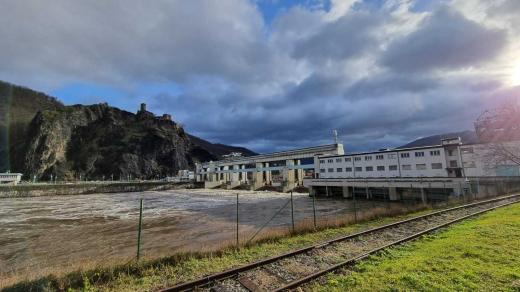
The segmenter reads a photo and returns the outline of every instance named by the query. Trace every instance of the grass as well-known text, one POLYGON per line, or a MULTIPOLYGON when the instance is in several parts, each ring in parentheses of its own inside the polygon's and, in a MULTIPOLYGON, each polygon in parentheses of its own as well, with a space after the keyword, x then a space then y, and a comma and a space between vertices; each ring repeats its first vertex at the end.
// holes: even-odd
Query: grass
POLYGON ((353 271, 338 275, 332 274, 311 285, 308 289, 314 291, 520 291, 520 203, 487 213, 475 218, 453 226, 405 245, 387 250, 366 260, 355 266, 353 271))
MULTIPOLYGON (((249 263, 258 260, 335 238, 344 235, 420 215, 432 210, 416 211, 407 215, 396 216, 397 213, 407 211, 397 208, 375 209, 359 214, 357 220, 367 220, 356 224, 351 224, 354 218, 346 217, 342 220, 336 219, 331 219, 319 222, 322 227, 317 231, 312 230, 312 221, 302 221, 296 227, 298 231, 294 234, 287 234, 287 229, 283 230, 274 229, 262 233, 257 241, 240 249, 232 248, 232 242, 223 242, 218 251, 211 250, 192 253, 181 253, 160 259, 143 261, 139 264, 133 263, 99 267, 94 267, 88 263, 81 269, 71 273, 66 273, 58 268, 51 275, 34 279, 29 275, 15 275, 9 279, 0 279, 0 287, 4 287, 4 291, 83 291, 87 290, 104 291, 146 291, 153 290, 194 279, 206 275, 249 263), (394 217, 380 217, 384 215, 394 217)), ((244 243, 248 238, 241 239, 244 243)))

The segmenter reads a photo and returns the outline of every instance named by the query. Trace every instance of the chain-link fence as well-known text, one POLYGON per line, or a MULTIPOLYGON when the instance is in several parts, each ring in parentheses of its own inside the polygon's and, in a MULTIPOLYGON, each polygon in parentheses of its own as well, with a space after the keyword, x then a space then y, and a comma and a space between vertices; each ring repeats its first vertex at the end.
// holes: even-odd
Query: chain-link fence
POLYGON ((470 179, 459 187, 463 191, 454 196, 453 186, 426 189, 425 194, 411 188, 396 200, 391 200, 388 192, 381 188, 355 188, 349 198, 343 198, 339 192, 331 189, 328 197, 297 193, 288 193, 192 189, 130 193, 102 194, 1 199, 0 212, 0 267, 0 287, 21 276, 29 278, 53 273, 58 274, 78 269, 87 269, 102 265, 110 265, 157 258, 177 254, 210 252, 227 248, 241 247, 257 242, 297 233, 350 224, 380 217, 407 213, 429 207, 448 206, 520 191, 520 179, 470 179))

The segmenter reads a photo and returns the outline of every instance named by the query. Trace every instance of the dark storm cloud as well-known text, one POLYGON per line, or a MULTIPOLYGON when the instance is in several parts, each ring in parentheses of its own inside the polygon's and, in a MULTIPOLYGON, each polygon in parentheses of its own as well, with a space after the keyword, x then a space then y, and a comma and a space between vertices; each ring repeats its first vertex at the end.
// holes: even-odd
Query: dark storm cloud
POLYGON ((404 72, 427 71, 433 69, 443 69, 456 68, 479 65, 481 63, 492 60, 504 47, 506 43, 506 31, 495 29, 489 29, 477 23, 467 19, 461 14, 447 7, 442 7, 425 19, 418 29, 392 43, 381 58, 381 63, 397 72, 404 72))
POLYGON ((337 20, 327 24, 314 34, 297 42, 294 49, 293 56, 299 59, 304 59, 316 62, 331 60, 341 60, 365 53, 366 50, 376 44, 376 40, 374 36, 374 31, 382 22, 382 15, 372 14, 361 11, 356 11, 341 17, 337 20))
POLYGON ((390 92, 413 93, 422 94, 420 93, 425 93, 431 89, 435 88, 439 85, 439 81, 429 76, 423 76, 394 73, 390 74, 386 73, 381 75, 376 75, 364 78, 356 82, 344 93, 344 97, 348 99, 378 98, 383 97, 390 92))

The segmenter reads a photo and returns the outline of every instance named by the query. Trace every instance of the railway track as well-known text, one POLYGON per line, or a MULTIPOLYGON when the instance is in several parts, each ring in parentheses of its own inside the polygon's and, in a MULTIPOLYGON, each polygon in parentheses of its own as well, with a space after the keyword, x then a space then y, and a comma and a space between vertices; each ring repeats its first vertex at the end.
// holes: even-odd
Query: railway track
POLYGON ((304 248, 215 274, 167 288, 160 291, 213 291, 217 292, 240 291, 283 291, 293 289, 336 270, 350 266, 374 253, 386 248, 406 242, 441 228, 465 219, 500 207, 520 202, 520 194, 517 194, 455 207, 401 221, 345 236, 316 245, 304 248))

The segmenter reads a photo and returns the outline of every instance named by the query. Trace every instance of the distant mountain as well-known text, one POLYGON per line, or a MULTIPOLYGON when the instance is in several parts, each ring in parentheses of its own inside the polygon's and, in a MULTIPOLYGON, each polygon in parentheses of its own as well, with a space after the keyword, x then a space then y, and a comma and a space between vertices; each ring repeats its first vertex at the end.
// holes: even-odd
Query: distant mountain
POLYGON ((469 144, 478 143, 478 137, 474 131, 467 130, 467 131, 449 133, 429 136, 418 139, 404 145, 397 147, 397 149, 406 148, 420 147, 436 145, 440 145, 442 139, 451 138, 461 137, 462 143, 465 144, 469 144))
POLYGON ((0 81, 0 172, 8 169, 14 172, 22 172, 26 177, 36 176, 40 179, 48 179, 52 175, 62 179, 73 179, 81 176, 93 179, 110 178, 113 174, 115 179, 128 176, 146 178, 170 175, 181 169, 192 169, 196 162, 216 160, 232 152, 241 152, 245 157, 256 153, 244 148, 212 143, 188 134, 167 115, 158 117, 144 109, 135 114, 105 104, 65 106, 55 98, 26 88, 0 81))
POLYGON ((187 134, 192 143, 208 151, 215 155, 220 157, 224 155, 228 154, 232 152, 240 152, 244 156, 252 156, 258 154, 246 148, 242 147, 231 146, 218 143, 212 143, 197 137, 187 134))

